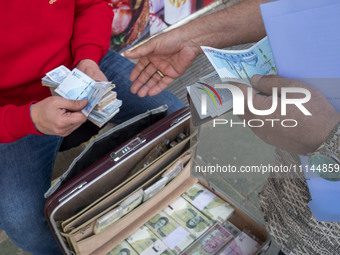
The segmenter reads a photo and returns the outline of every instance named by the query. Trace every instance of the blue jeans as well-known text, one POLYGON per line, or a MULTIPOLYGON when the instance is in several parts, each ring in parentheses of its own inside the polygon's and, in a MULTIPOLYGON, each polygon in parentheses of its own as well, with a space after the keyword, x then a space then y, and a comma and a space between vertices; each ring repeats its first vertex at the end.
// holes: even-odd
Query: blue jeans
MULTIPOLYGON (((43 136, 29 135, 13 143, 5 144, 0 144, 0 229, 5 230, 8 235, 16 245, 23 249, 36 255, 51 255, 62 254, 46 222, 43 214, 43 210, 45 202, 43 195, 50 186, 51 178, 51 174, 56 156, 62 141, 61 137, 45 135, 43 136)), ((116 90, 119 98, 123 100, 123 105, 119 114, 113 118, 113 122, 120 123, 132 117, 149 109, 155 108, 166 103, 169 107, 168 113, 173 112, 183 107, 183 103, 170 93, 165 91, 154 97, 139 98, 139 97, 130 93, 129 88, 131 84, 129 77, 130 72, 134 66, 131 62, 114 52, 110 51, 105 57, 100 64, 102 70, 112 82, 116 84, 116 90)))

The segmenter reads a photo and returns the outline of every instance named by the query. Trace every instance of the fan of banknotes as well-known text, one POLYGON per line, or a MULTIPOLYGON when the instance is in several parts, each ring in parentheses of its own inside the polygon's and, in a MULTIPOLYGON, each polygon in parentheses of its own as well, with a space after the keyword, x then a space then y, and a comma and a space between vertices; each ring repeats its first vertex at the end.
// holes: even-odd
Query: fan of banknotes
MULTIPOLYGON (((222 50, 209 47, 201 47, 207 57, 216 71, 199 79, 199 81, 192 85, 187 87, 187 90, 190 96, 192 104, 196 112, 193 118, 196 116, 201 120, 209 118, 214 118, 223 114, 232 109, 232 103, 233 101, 231 92, 227 89, 221 88, 220 84, 227 84, 231 82, 239 82, 251 86, 250 81, 251 77, 256 74, 265 75, 277 73, 271 49, 267 37, 266 37, 248 49, 242 50, 222 50)), ((199 123, 198 119, 195 123, 199 123)))
POLYGON ((117 93, 111 89, 116 86, 110 82, 97 82, 76 68, 71 71, 71 70, 62 65, 45 74, 46 76, 42 78, 42 84, 56 90, 55 91, 56 93, 65 98, 75 100, 87 99, 88 103, 82 111, 87 118, 99 127, 101 127, 117 114, 122 104, 121 100, 117 99, 117 93))

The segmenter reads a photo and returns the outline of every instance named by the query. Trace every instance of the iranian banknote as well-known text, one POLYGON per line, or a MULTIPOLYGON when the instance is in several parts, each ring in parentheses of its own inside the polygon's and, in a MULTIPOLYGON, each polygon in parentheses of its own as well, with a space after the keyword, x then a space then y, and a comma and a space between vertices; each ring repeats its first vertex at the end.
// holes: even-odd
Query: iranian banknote
POLYGON ((91 121, 98 126, 101 127, 116 115, 119 111, 122 104, 122 101, 118 99, 114 99, 114 101, 112 101, 104 108, 100 109, 96 109, 96 107, 91 111, 88 117, 90 121, 91 121))
POLYGON ((87 117, 93 109, 107 91, 110 86, 111 82, 97 82, 79 70, 75 68, 60 84, 54 91, 66 99, 75 100, 88 99, 88 104, 82 111, 87 117))
POLYGON ((239 228, 238 228, 233 224, 229 221, 225 221, 222 225, 223 225, 223 227, 227 229, 234 237, 238 236, 241 232, 239 228))
POLYGON ((146 226, 141 226, 136 232, 129 236, 126 240, 139 254, 144 255, 168 255, 175 254, 146 226))
POLYGON ((210 228, 202 237, 197 240, 187 249, 181 254, 184 255, 213 255, 215 254, 231 240, 233 239, 233 237, 231 233, 226 230, 223 226, 219 224, 216 224, 210 228))
POLYGON ((223 223, 234 213, 234 208, 229 204, 225 201, 212 192, 207 189, 200 184, 196 182, 192 187, 182 194, 183 199, 184 198, 194 206, 205 215, 211 219, 215 221, 220 221, 218 222, 223 223))
POLYGON ((162 190, 165 186, 168 183, 169 179, 168 177, 163 177, 157 181, 149 187, 144 190, 144 194, 143 201, 144 202, 148 200, 154 196, 162 190))
POLYGON ((192 243, 194 242, 195 236, 191 234, 184 228, 180 225, 167 214, 162 210, 149 220, 145 225, 154 232, 174 253, 178 254, 181 252, 192 243))
POLYGON ((162 175, 162 177, 167 177, 169 180, 170 181, 173 179, 183 170, 184 166, 188 163, 191 158, 191 152, 187 152, 187 153, 175 161, 162 175))
POLYGON ((142 203, 144 194, 143 189, 141 189, 137 191, 124 200, 120 205, 120 206, 122 209, 122 215, 124 216, 135 208, 142 203))
POLYGON ((71 72, 69 69, 62 65, 52 70, 45 75, 42 79, 42 83, 45 87, 46 86, 53 88, 56 88, 71 72))
POLYGON ((124 241, 118 245, 108 253, 105 255, 138 255, 138 253, 125 241, 124 241))
POLYGON ((261 246, 258 242, 253 239, 243 232, 242 232, 234 239, 225 247, 224 247, 220 253, 217 254, 221 255, 252 255, 257 254, 257 252, 261 246))
POLYGON ((55 90, 59 95, 72 100, 88 99, 88 104, 82 111, 88 118, 91 121, 98 126, 101 127, 105 124, 117 114, 122 104, 122 101, 117 99, 117 93, 111 90, 116 86, 109 82, 99 82, 95 81, 77 69, 71 71, 64 66, 59 66, 46 74, 46 76, 42 78, 42 83, 44 86, 48 86, 55 90))
POLYGON ((96 222, 94 228, 94 233, 97 234, 101 232, 112 225, 115 222, 122 217, 122 207, 118 206, 96 220, 96 222))
POLYGON ((250 80, 253 75, 258 74, 262 75, 275 74, 277 73, 275 64, 269 42, 266 37, 248 49, 242 50, 222 50, 203 46, 202 49, 216 71, 202 78, 198 82, 186 88, 198 115, 201 120, 205 119, 209 117, 213 118, 221 115, 232 109, 233 103, 232 93, 227 89, 223 88, 219 88, 219 84, 230 84, 230 82, 236 82, 245 84, 250 86, 250 80))
POLYGON ((248 49, 242 50, 222 50, 203 46, 202 48, 205 54, 221 78, 238 78, 250 81, 251 77, 256 74, 266 75, 271 74, 275 74, 277 73, 272 53, 268 39, 266 37, 248 49))
POLYGON ((182 197, 178 197, 176 200, 165 208, 164 209, 165 212, 176 221, 185 228, 197 238, 201 236, 204 232, 208 230, 213 223, 213 221, 208 218, 200 212, 182 197))

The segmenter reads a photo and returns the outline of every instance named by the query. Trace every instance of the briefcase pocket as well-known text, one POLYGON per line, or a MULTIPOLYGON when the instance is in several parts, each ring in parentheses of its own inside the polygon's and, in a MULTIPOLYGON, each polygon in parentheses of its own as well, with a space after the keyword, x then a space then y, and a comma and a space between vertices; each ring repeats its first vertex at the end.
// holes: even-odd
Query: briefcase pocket
MULTIPOLYGON (((135 187, 140 185, 159 173, 159 170, 164 168, 168 165, 185 151, 188 150, 190 143, 190 136, 175 147, 168 151, 163 155, 157 159, 151 164, 140 171, 134 175, 126 179, 121 178, 124 174, 129 169, 129 165, 125 164, 114 170, 110 176, 105 177, 106 181, 110 178, 110 185, 114 188, 109 192, 105 194, 100 198, 83 210, 70 220, 66 220, 67 224, 63 224, 63 231, 68 232, 73 229, 79 226, 91 218, 97 215, 107 209, 111 205, 117 202, 118 198, 126 195, 130 193, 133 189, 135 187)), ((101 188, 101 185, 96 186, 101 188)))
MULTIPOLYGON (((182 192, 192 186, 197 180, 196 178, 190 176, 190 168, 188 163, 178 176, 169 183, 157 194, 149 200, 143 203, 128 214, 103 231, 97 234, 88 236, 89 237, 76 241, 70 237, 71 242, 76 254, 84 255, 93 254, 105 254, 123 240, 136 229, 142 225, 159 211, 180 196, 182 192)), ((85 224, 82 229, 86 230, 87 226, 85 224)))

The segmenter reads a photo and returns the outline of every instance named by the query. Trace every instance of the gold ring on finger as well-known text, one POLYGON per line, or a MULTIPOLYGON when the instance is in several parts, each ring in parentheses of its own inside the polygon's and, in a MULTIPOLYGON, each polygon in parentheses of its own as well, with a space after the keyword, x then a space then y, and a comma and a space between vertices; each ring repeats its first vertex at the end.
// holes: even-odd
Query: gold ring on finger
POLYGON ((158 70, 155 72, 161 76, 162 79, 165 75, 159 70, 158 70))

